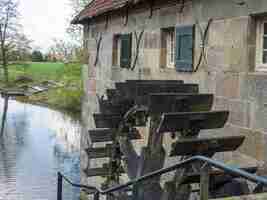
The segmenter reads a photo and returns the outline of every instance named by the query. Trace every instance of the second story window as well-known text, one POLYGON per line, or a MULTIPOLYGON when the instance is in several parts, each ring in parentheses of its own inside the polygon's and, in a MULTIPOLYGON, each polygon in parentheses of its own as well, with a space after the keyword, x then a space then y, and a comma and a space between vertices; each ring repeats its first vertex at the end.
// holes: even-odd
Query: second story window
POLYGON ((257 20, 256 41, 256 71, 267 71, 267 18, 264 18, 257 20))
POLYGON ((113 66, 119 66, 122 68, 129 68, 131 67, 132 49, 132 35, 131 33, 129 34, 120 34, 114 35, 113 40, 113 49, 112 62, 113 66))
POLYGON ((174 29, 170 29, 166 34, 166 41, 167 45, 165 46, 167 46, 166 51, 167 49, 167 56, 166 54, 167 60, 167 67, 172 68, 174 68, 175 62, 175 36, 174 29))
POLYGON ((161 29, 161 59, 160 57, 161 67, 164 68, 174 68, 175 66, 175 28, 173 27, 167 27, 169 28, 165 28, 161 29))

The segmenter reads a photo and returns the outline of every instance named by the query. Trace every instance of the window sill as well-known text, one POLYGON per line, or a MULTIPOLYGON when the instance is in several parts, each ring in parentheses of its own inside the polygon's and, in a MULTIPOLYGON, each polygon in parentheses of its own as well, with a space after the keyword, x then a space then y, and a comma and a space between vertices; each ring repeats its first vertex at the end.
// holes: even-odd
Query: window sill
POLYGON ((115 65, 111 66, 112 69, 119 70, 117 69, 124 70, 124 69, 129 70, 130 68, 129 66, 129 68, 117 66, 118 65, 115 65))
POLYGON ((160 70, 160 72, 174 72, 175 71, 176 73, 176 69, 175 68, 165 67, 161 67, 160 70))

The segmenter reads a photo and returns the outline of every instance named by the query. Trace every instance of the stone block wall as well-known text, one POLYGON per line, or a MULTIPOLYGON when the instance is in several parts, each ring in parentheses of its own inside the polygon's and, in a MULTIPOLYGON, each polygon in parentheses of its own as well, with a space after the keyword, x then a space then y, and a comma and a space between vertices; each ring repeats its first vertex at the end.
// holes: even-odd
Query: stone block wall
MULTIPOLYGON (((267 0, 246 0, 244 5, 238 4, 237 0, 203 0, 199 1, 187 0, 182 10, 179 3, 168 5, 159 0, 159 3, 155 5, 152 18, 149 18, 150 11, 145 5, 137 6, 129 11, 128 25, 123 25, 123 17, 118 11, 111 15, 107 29, 105 20, 100 17, 90 22, 84 27, 87 32, 85 42, 89 52, 88 65, 84 67, 84 88, 85 95, 83 103, 83 116, 84 129, 81 144, 83 149, 91 145, 87 130, 94 127, 92 113, 98 112, 97 95, 104 95, 106 89, 114 87, 114 83, 128 79, 178 79, 183 80, 187 83, 199 83, 201 93, 211 93, 215 94, 214 105, 214 110, 225 109, 230 111, 230 116, 226 128, 206 133, 218 136, 223 135, 247 135, 245 142, 237 153, 222 158, 233 159, 244 156, 248 159, 239 159, 245 162, 255 161, 261 163, 267 159, 267 140, 267 75, 262 72, 255 72, 255 47, 256 43, 255 34, 255 19, 249 15, 267 11, 267 0), (208 32, 208 37, 206 47, 206 58, 196 73, 184 73, 178 72, 174 69, 160 67, 161 28, 189 24, 196 24, 195 37, 194 62, 196 66, 201 50, 201 39, 199 31, 199 26, 204 30, 211 17, 213 21, 208 32), (112 66, 112 47, 113 35, 119 33, 140 32, 144 29, 144 34, 141 41, 139 58, 136 67, 133 71, 116 66, 112 66), (94 67, 96 52, 96 40, 102 33, 102 41, 99 53, 99 63, 94 67)), ((88 165, 88 159, 83 151, 81 162, 82 169, 88 165)), ((136 42, 133 36, 133 58, 136 53, 135 47, 136 42)), ((88 184, 86 177, 82 174, 82 182, 88 184)), ((170 141, 167 137, 165 143, 167 149, 170 141)))

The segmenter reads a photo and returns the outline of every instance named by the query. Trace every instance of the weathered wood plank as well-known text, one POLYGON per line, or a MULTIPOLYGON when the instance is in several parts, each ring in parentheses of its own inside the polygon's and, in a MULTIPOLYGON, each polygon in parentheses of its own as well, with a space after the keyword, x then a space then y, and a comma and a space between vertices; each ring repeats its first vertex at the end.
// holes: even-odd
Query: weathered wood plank
POLYGON ((172 112, 192 112, 209 111, 211 110, 213 102, 213 95, 211 94, 191 94, 171 93, 157 93, 153 94, 150 94, 148 105, 149 109, 149 113, 154 114, 158 114, 172 112))
POLYGON ((15 97, 18 96, 25 96, 28 95, 24 92, 20 91, 12 91, 6 92, 0 91, 2 97, 3 96, 15 97))
POLYGON ((119 82, 115 83, 115 86, 117 90, 118 90, 121 95, 124 95, 128 97, 130 97, 132 96, 128 94, 130 94, 129 91, 136 91, 136 88, 138 84, 143 84, 160 85, 179 84, 183 84, 184 82, 180 80, 128 80, 125 82, 119 82))
POLYGON ((112 152, 114 148, 113 149, 112 145, 106 145, 105 147, 91 148, 87 148, 86 151, 88 155, 89 158, 92 159, 101 158, 110 157, 112 156, 112 152))
POLYGON ((118 114, 122 115, 126 113, 134 104, 132 102, 128 101, 116 102, 112 102, 109 100, 100 100, 99 102, 100 112, 103 114, 118 114))
POLYGON ((115 89, 107 89, 106 92, 107 98, 110 99, 111 99, 117 94, 117 90, 115 89))
POLYGON ((209 198, 209 186, 210 182, 209 175, 210 168, 211 167, 207 166, 203 168, 200 173, 200 200, 208 200, 209 198))
POLYGON ((116 83, 116 87, 118 91, 119 94, 124 97, 130 99, 136 99, 136 97, 143 99, 145 95, 146 99, 148 97, 146 96, 150 93, 172 92, 175 93, 198 93, 198 85, 196 84, 191 84, 169 83, 168 82, 163 84, 161 83, 139 83, 135 84, 125 83, 116 83))
MULTIPOLYGON (((113 141, 115 139, 116 135, 116 129, 92 129, 94 130, 89 130, 89 134, 92 142, 94 143, 101 142, 106 142, 113 141)), ((142 139, 142 137, 137 129, 133 129, 131 132, 123 133, 128 136, 129 140, 137 140, 142 139)))
MULTIPOLYGON (((210 178, 211 180, 217 177, 217 179, 226 179, 224 178, 225 176, 228 180, 228 177, 230 177, 230 179, 235 178, 238 176, 230 175, 226 173, 221 170, 212 170, 209 172, 210 178)), ((198 172, 196 173, 191 173, 187 174, 186 178, 183 180, 182 184, 188 184, 199 183, 200 179, 200 173, 198 172)), ((244 168, 240 168, 240 169, 250 173, 256 173, 256 172, 258 168, 256 167, 248 167, 244 168)), ((215 181, 210 181, 213 182, 215 181)))
POLYGON ((154 83, 158 84, 173 83, 177 83, 182 84, 185 82, 182 80, 126 80, 126 82, 131 84, 144 83, 154 83))
MULTIPOLYGON (((102 168, 90 168, 84 171, 86 173, 87 177, 103 176, 109 176, 110 174, 110 173, 109 169, 108 164, 104 164, 102 168)), ((122 167, 121 169, 120 167, 119 172, 121 173, 125 173, 125 172, 122 167)))
POLYGON ((122 120, 123 119, 122 115, 114 114, 95 114, 93 115, 95 122, 96 128, 117 128, 122 120))
POLYGON ((232 151, 236 150, 244 141, 245 140, 245 136, 225 136, 227 137, 210 138, 206 138, 186 139, 181 139, 174 143, 173 142, 172 148, 172 152, 171 150, 170 156, 175 156, 196 155, 203 155, 207 153, 209 153, 213 154, 217 152, 221 152, 232 151))
POLYGON ((177 131, 189 129, 196 128, 200 130, 203 129, 211 129, 222 128, 225 124, 228 118, 229 112, 227 111, 211 111, 209 112, 203 112, 171 113, 167 113, 163 114, 162 118, 157 131, 160 133, 167 132, 175 132, 177 131))
POLYGON ((138 104, 147 105, 149 100, 149 95, 155 93, 185 93, 183 94, 190 93, 198 93, 199 91, 198 85, 196 84, 158 84, 160 85, 154 84, 145 84, 141 83, 136 85, 136 98, 135 96, 137 105, 138 104))

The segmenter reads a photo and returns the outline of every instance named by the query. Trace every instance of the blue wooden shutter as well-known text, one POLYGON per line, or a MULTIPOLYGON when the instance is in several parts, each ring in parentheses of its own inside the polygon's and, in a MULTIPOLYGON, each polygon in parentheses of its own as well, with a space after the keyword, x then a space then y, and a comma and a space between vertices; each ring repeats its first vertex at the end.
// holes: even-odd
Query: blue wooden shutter
POLYGON ((193 57, 194 37, 194 26, 190 25, 191 26, 186 26, 176 27, 176 57, 176 61, 175 63, 177 72, 178 71, 186 71, 190 72, 193 71, 193 57))
POLYGON ((120 66, 123 68, 130 68, 131 66, 131 62, 132 46, 132 34, 124 34, 122 35, 121 36, 121 49, 120 62, 120 66))

